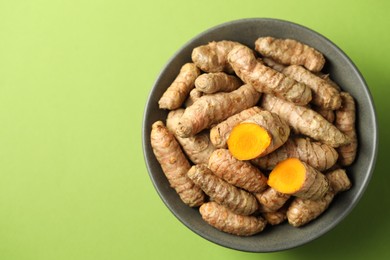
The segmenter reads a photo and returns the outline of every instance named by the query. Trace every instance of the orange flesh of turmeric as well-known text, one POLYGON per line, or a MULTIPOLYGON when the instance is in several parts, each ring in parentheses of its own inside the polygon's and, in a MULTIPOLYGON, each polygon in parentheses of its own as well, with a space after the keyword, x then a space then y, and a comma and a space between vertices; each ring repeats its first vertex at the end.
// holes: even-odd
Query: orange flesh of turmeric
POLYGON ((269 186, 282 193, 288 194, 292 194, 298 191, 303 185, 305 181, 306 170, 304 166, 299 159, 295 158, 288 158, 277 165, 272 171, 269 176, 268 183, 269 186))
POLYGON ((234 127, 231 132, 227 142, 229 150, 234 157, 240 160, 250 160, 259 157, 270 144, 271 142, 271 137, 267 131, 262 127, 254 123, 241 123, 234 127))

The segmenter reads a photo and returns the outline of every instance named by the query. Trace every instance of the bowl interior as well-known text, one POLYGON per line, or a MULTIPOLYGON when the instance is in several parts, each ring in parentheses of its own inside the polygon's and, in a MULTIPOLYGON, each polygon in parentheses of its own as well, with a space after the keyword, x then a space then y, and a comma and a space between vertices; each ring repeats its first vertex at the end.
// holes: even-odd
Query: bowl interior
POLYGON ((284 250, 305 244, 319 237, 331 229, 347 216, 360 199, 370 179, 375 164, 377 148, 377 126, 375 112, 370 93, 362 76, 351 60, 337 47, 323 36, 305 27, 290 22, 273 19, 255 18, 234 21, 217 26, 202 33, 192 39, 173 55, 159 75, 151 91, 145 109, 143 125, 143 142, 144 156, 151 180, 162 200, 175 216, 185 225, 199 235, 217 244, 238 250, 253 252, 268 252, 284 250), (324 54, 327 61, 324 71, 330 74, 331 78, 355 98, 357 106, 357 125, 359 149, 355 163, 346 169, 353 184, 351 190, 338 195, 328 209, 316 220, 300 228, 294 228, 286 223, 281 225, 267 228, 259 234, 251 237, 239 237, 221 232, 210 226, 202 220, 197 208, 191 208, 183 203, 169 184, 153 154, 150 142, 150 130, 153 123, 158 120, 165 120, 168 112, 158 109, 158 100, 176 76, 181 66, 185 63, 191 61, 191 53, 193 48, 211 41, 226 40, 234 40, 253 48, 255 40, 261 36, 269 36, 295 39, 314 47, 324 54))

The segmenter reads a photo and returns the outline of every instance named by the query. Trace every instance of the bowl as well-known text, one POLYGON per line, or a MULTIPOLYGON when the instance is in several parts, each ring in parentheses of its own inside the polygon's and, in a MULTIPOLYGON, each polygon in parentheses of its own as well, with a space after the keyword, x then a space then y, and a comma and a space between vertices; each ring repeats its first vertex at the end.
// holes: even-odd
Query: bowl
POLYGON ((232 21, 219 25, 199 34, 190 40, 180 49, 175 53, 163 68, 152 88, 145 107, 143 122, 143 147, 144 157, 151 181, 162 200, 169 209, 181 223, 200 236, 212 242, 225 247, 242 251, 253 252, 271 252, 284 250, 303 245, 325 234, 341 222, 352 210, 360 200, 370 180, 376 160, 378 137, 375 111, 371 95, 364 79, 358 69, 342 50, 324 36, 308 28, 289 21, 265 18, 252 18, 232 21), (211 41, 226 40, 238 41, 252 48, 256 39, 261 36, 271 36, 281 38, 290 38, 298 40, 311 46, 323 53, 327 61, 323 71, 330 74, 332 79, 355 98, 357 109, 357 118, 356 125, 358 133, 359 148, 355 163, 346 169, 354 186, 350 190, 338 195, 327 210, 317 219, 302 227, 298 228, 293 227, 286 223, 268 228, 256 235, 248 237, 240 237, 222 232, 207 224, 201 217, 197 208, 191 208, 183 203, 175 191, 171 188, 154 155, 150 143, 150 137, 151 125, 158 120, 166 121, 167 111, 158 109, 158 100, 176 76, 181 66, 185 63, 191 61, 191 53, 193 48, 211 41))

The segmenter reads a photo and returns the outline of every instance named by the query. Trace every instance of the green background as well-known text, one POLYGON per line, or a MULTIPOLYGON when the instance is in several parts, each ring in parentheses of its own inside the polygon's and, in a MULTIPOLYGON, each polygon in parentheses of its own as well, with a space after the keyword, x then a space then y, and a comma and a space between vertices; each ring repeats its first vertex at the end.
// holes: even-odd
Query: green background
POLYGON ((390 127, 389 115, 390 51, 390 1, 279 1, 241 0, 196 1, 62 0, 0 0, 0 260, 93 259, 241 259, 385 259, 390 257, 390 229, 389 212, 390 197, 388 168, 385 164, 390 140, 386 128, 390 127), (367 81, 376 104, 380 137, 377 166, 370 184, 359 204, 340 225, 312 243, 283 252, 258 254, 242 252, 222 247, 201 238, 180 223, 165 206, 154 189, 147 172, 143 158, 141 139, 143 111, 148 95, 159 72, 174 52, 195 35, 213 26, 232 20, 253 17, 268 17, 288 20, 304 25, 321 33, 342 48, 356 64, 367 81))

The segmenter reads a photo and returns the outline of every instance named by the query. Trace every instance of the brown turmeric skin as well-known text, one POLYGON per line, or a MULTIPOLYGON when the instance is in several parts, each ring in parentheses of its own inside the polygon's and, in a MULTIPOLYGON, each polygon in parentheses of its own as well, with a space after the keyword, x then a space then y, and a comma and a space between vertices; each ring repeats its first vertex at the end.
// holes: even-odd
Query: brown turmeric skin
POLYGON ((303 106, 297 106, 284 100, 271 95, 264 94, 262 100, 262 107, 266 110, 276 113, 291 126, 295 133, 300 133, 319 141, 329 145, 333 147, 337 147, 341 145, 348 144, 350 141, 348 137, 319 114, 311 109, 303 106))
POLYGON ((307 45, 292 39, 279 39, 271 37, 261 37, 256 40, 255 45, 255 49, 263 56, 271 58, 277 62, 285 65, 289 65, 293 64, 298 65, 302 65, 308 69, 308 70, 316 72, 321 71, 325 63, 325 59, 323 55, 318 51, 311 47, 307 45))
POLYGON ((187 174, 190 179, 197 185, 209 196, 211 200, 216 202, 226 207, 231 211, 237 214, 242 215, 250 215, 256 211, 258 207, 257 199, 250 193, 236 187, 232 185, 218 177, 208 168, 204 165, 193 165, 187 174))
POLYGON ((260 204, 259 207, 260 212, 274 212, 279 210, 288 200, 291 196, 288 194, 281 193, 274 189, 270 187, 269 186, 266 190, 260 193, 256 193, 254 194, 260 204))
POLYGON ((212 94, 218 92, 230 92, 238 88, 243 85, 242 81, 234 75, 229 75, 223 72, 218 72, 214 73, 210 73, 200 74, 195 81, 195 87, 202 92, 208 94, 212 94))
POLYGON ((159 101, 159 107, 162 109, 167 109, 171 110, 179 108, 183 104, 187 97, 190 91, 194 88, 194 84, 195 80, 200 74, 200 70, 192 63, 187 63, 182 66, 178 75, 172 83, 163 94, 159 101))
POLYGON ((187 177, 187 173, 191 166, 173 135, 169 131, 161 121, 157 121, 152 125, 151 136, 151 144, 156 158, 160 164, 163 171, 169 182, 171 187, 175 189, 183 202, 191 207, 201 206, 205 199, 205 195, 201 189, 197 186, 187 177))
POLYGON ((229 117, 243 110, 253 106, 258 102, 260 95, 251 85, 244 85, 234 91, 226 93, 221 92, 202 96, 197 100, 191 106, 186 108, 178 124, 177 135, 184 138, 194 135, 207 128, 209 128, 214 124, 219 123, 229 117))
POLYGON ((178 110, 173 110, 169 112, 167 117, 166 124, 167 128, 174 134, 177 140, 181 146, 183 150, 190 160, 195 164, 207 164, 211 154, 215 149, 210 140, 208 131, 204 131, 196 135, 192 136, 188 138, 181 138, 175 134, 177 129, 178 123, 180 119, 184 112, 184 109, 176 109, 178 110))
POLYGON ((283 145, 275 151, 263 157, 257 158, 251 161, 261 169, 272 170, 279 162, 291 157, 297 158, 315 168, 320 171, 326 170, 332 167, 336 163, 338 158, 338 154, 336 150, 330 146, 322 143, 313 141, 308 138, 296 137, 290 137, 283 145))
POLYGON ((207 202, 201 206, 199 210, 201 215, 204 220, 212 226, 224 232, 240 236, 250 236, 256 234, 260 232, 265 228, 267 223, 264 219, 260 217, 239 215, 232 212, 225 207, 215 202, 207 202))
POLYGON ((338 163, 342 166, 347 166, 351 165, 354 161, 356 157, 358 142, 357 135, 355 127, 356 115, 356 110, 354 98, 350 94, 346 92, 341 92, 342 101, 342 105, 340 109, 336 111, 336 119, 335 126, 341 131, 348 136, 351 141, 348 145, 340 146, 337 150, 339 154, 339 159, 338 163))
POLYGON ((304 105, 308 104, 312 97, 310 88, 304 84, 296 82, 296 81, 273 69, 263 64, 257 60, 252 50, 244 45, 237 45, 228 53, 228 61, 239 78, 248 84, 252 85, 257 91, 274 95, 299 105, 304 105))
POLYGON ((213 173, 227 182, 235 186, 246 190, 250 192, 260 192, 267 188, 267 179, 263 173, 250 163, 245 161, 240 161, 233 157, 227 149, 216 149, 211 155, 208 164, 209 169, 213 170, 213 173))
POLYGON ((312 92, 312 98, 311 103, 320 107, 327 109, 334 110, 338 109, 341 105, 341 99, 339 91, 331 84, 327 81, 319 77, 303 67, 298 65, 293 65, 286 67, 283 71, 284 74, 292 78, 298 82, 300 82, 311 88, 312 92))
POLYGON ((234 73, 230 65, 227 61, 227 55, 231 50, 235 46, 241 44, 233 41, 229 41, 223 40, 225 41, 213 41, 207 44, 199 46, 194 48, 191 56, 193 61, 196 65, 199 68, 203 71, 208 72, 219 72, 234 73))
POLYGON ((337 193, 347 190, 351 187, 351 183, 348 177, 343 169, 338 169, 326 174, 326 176, 330 184, 330 188, 323 198, 317 200, 313 200, 298 198, 294 199, 289 207, 287 212, 287 216, 289 223, 293 226, 297 227, 302 226, 317 218, 319 216, 328 208, 330 204, 333 200, 337 193))

